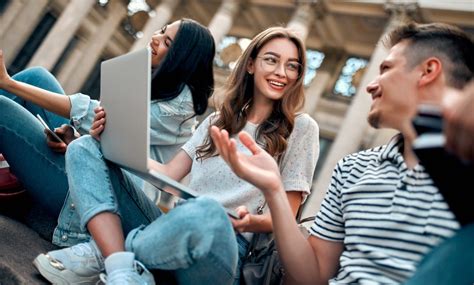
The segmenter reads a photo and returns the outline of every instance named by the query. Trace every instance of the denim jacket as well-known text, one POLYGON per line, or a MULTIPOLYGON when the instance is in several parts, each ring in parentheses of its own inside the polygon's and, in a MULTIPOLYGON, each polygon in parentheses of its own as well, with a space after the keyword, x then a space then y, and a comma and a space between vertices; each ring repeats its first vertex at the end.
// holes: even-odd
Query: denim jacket
MULTIPOLYGON (((192 96, 190 89, 186 85, 182 92, 175 98, 169 101, 155 102, 151 102, 150 113, 150 157, 160 162, 167 162, 175 155, 180 148, 191 136, 195 128, 197 122, 195 118, 190 118, 194 115, 192 96)), ((58 219, 58 225, 54 231, 52 243, 61 246, 70 246, 89 240, 89 234, 81 230, 79 224, 79 217, 75 209, 74 204, 68 192, 68 194, 58 219)), ((94 109, 100 105, 99 101, 90 99, 90 96, 79 93, 70 96, 71 106, 71 112, 70 114, 71 122, 80 134, 87 134, 92 124, 95 115, 94 109)), ((154 187, 140 178, 124 170, 124 173, 135 185, 143 190, 149 198, 155 201, 158 199, 157 193, 159 193, 154 187)))

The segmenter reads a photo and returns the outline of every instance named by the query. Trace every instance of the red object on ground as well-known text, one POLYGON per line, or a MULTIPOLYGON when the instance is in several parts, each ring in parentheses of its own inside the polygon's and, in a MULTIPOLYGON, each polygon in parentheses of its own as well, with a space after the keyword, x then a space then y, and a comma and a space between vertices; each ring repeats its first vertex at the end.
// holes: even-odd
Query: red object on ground
MULTIPOLYGON (((0 168, 0 200, 2 200, 7 199, 11 197, 12 198, 25 192, 24 188, 23 187, 19 181, 10 171, 9 167, 2 167, 4 168, 0 168)), ((0 154, 0 162, 5 161, 5 160, 2 154, 0 154)))

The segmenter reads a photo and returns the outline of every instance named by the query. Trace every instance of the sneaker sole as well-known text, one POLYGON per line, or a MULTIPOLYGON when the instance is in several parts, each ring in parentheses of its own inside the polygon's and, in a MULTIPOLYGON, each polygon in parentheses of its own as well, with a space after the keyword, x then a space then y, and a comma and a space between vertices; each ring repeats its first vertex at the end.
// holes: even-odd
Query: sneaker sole
POLYGON ((60 270, 52 266, 48 258, 45 254, 41 254, 34 259, 33 264, 43 277, 53 284, 62 285, 74 284, 89 285, 93 285, 98 284, 99 280, 99 276, 91 276, 87 277, 83 276, 79 276, 73 272, 66 269, 60 270))

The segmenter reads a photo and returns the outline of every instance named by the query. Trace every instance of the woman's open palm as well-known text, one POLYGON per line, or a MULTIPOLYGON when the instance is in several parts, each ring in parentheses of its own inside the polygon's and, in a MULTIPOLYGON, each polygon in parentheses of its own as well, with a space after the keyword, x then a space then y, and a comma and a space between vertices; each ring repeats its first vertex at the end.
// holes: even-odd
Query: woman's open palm
POLYGON ((211 126, 211 136, 221 157, 223 158, 232 169, 236 175, 256 186, 258 188, 265 192, 277 189, 281 184, 281 180, 278 166, 274 158, 259 146, 257 144, 249 134, 245 132, 239 132, 239 140, 251 151, 252 155, 249 156, 237 151, 235 139, 230 139, 226 130, 219 130, 216 126, 211 126))

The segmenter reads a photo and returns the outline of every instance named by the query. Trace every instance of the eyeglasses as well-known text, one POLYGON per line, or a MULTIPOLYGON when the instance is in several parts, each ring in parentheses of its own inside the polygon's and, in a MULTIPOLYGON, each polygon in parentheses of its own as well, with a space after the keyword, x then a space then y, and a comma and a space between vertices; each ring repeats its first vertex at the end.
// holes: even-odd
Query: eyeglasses
MULTIPOLYGON (((262 69, 266 72, 274 72, 280 64, 280 59, 277 57, 270 55, 266 55, 264 56, 259 56, 257 57, 261 59, 261 65, 262 69)), ((284 62, 284 67, 286 76, 290 79, 298 79, 300 76, 302 72, 302 66, 303 65, 298 62, 294 61, 289 61, 285 63, 284 62)))

